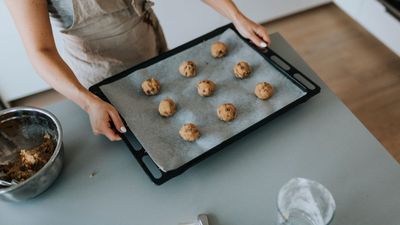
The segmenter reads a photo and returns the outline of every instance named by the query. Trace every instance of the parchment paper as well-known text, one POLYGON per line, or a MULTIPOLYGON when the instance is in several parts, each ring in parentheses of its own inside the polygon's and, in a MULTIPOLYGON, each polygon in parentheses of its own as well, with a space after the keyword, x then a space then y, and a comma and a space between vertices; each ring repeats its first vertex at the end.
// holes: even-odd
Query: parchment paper
POLYGON ((249 46, 232 30, 228 29, 221 35, 206 41, 146 68, 137 71, 117 81, 99 87, 117 109, 126 121, 130 129, 134 134, 153 160, 161 170, 168 171, 176 169, 245 129, 306 94, 271 65, 249 46), (195 142, 186 142, 177 134, 182 125, 190 122, 196 124, 200 130, 202 136, 195 142), (216 113, 217 107, 223 103, 233 103, 238 111, 238 116, 234 121, 226 123, 218 119, 216 113), (160 101, 167 97, 171 98, 177 103, 178 111, 172 118, 162 118, 158 113, 158 106, 160 101), (263 81, 271 83, 275 89, 275 95, 266 101, 258 100, 254 94, 255 84, 263 81), (142 81, 149 78, 154 78, 159 80, 161 84, 161 91, 159 95, 150 97, 143 94, 141 90, 142 81), (233 66, 240 60, 246 61, 254 68, 250 78, 242 80, 236 79, 233 74, 233 66), (217 84, 217 89, 213 96, 207 97, 202 97, 197 94, 197 83, 205 79, 213 80, 217 84), (193 78, 185 78, 179 74, 178 68, 182 61, 193 60, 198 67, 198 75, 193 78), (227 44, 229 49, 228 55, 221 59, 214 59, 210 54, 210 45, 218 40, 227 44))

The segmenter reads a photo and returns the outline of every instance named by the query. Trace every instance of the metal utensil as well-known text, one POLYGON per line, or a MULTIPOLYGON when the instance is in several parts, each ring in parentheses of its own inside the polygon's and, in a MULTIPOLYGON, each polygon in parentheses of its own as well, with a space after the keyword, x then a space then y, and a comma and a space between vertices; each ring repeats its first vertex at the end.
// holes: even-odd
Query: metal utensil
POLYGON ((199 225, 209 225, 208 218, 209 217, 205 214, 202 214, 198 215, 198 221, 199 225))
POLYGON ((181 223, 178 225, 209 225, 208 218, 207 214, 199 214, 197 218, 197 221, 188 223, 181 223))
POLYGON ((0 132, 0 138, 1 142, 0 142, 2 146, 3 150, 4 148, 7 149, 13 149, 17 148, 16 144, 11 140, 1 131, 0 132))
POLYGON ((9 187, 17 184, 18 183, 14 180, 13 180, 10 182, 4 180, 0 180, 0 188, 3 187, 9 187))

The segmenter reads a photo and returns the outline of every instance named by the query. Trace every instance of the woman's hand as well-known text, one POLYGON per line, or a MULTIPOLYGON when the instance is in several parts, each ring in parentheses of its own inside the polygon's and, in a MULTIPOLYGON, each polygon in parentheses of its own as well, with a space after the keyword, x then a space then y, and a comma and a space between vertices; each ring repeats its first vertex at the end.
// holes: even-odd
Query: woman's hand
POLYGON ((93 132, 96 135, 101 135, 99 134, 105 135, 108 139, 112 141, 116 141, 121 140, 119 133, 125 133, 126 129, 123 124, 122 120, 119 115, 116 109, 110 104, 101 100, 101 99, 96 96, 91 96, 90 100, 89 100, 84 109, 88 113, 93 132), (112 129, 113 125, 119 131, 112 129))
POLYGON ((245 16, 237 7, 232 0, 203 0, 203 1, 228 19, 232 21, 236 28, 242 36, 246 38, 251 40, 254 44, 262 48, 270 46, 271 42, 267 29, 261 25, 256 23, 245 16))
POLYGON ((253 43, 262 48, 264 48, 268 46, 270 46, 271 42, 268 31, 265 27, 261 25, 256 23, 244 16, 239 16, 238 18, 233 20, 233 23, 241 35, 246 38, 251 40, 253 43))

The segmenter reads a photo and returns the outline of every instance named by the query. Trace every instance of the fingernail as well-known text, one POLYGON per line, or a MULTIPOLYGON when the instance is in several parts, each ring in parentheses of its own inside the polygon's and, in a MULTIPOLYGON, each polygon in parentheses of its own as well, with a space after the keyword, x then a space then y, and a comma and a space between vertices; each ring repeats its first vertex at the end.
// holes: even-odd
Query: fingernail
POLYGON ((120 130, 122 133, 126 133, 127 131, 125 127, 124 126, 120 128, 120 130))
POLYGON ((263 48, 266 48, 267 47, 267 43, 263 42, 262 42, 260 46, 263 48))

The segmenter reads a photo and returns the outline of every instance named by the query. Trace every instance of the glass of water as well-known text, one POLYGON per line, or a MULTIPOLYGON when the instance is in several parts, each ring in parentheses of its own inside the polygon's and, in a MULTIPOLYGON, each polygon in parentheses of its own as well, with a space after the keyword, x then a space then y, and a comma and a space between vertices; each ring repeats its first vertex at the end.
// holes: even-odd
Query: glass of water
POLYGON ((317 182, 302 178, 294 178, 281 187, 279 192, 277 204, 278 212, 278 225, 328 225, 332 220, 336 207, 336 205, 331 193, 324 186, 317 182))

